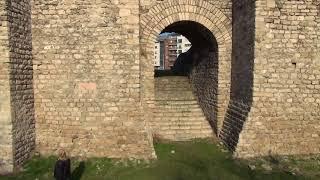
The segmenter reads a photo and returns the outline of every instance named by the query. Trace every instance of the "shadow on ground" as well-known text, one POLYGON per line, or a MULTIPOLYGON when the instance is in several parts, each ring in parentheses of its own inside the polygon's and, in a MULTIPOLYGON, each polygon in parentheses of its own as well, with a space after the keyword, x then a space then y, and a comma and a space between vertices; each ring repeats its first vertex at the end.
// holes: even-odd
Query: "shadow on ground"
MULTIPOLYGON (((153 162, 147 162, 139 160, 114 160, 103 158, 90 159, 85 161, 72 160, 73 168, 72 179, 77 180, 96 180, 100 179, 115 180, 216 180, 270 180, 303 180, 308 179, 313 180, 320 179, 320 169, 319 164, 320 158, 312 160, 303 160, 287 159, 284 161, 271 158, 260 158, 254 161, 245 161, 232 158, 232 154, 225 150, 215 143, 208 140, 197 140, 190 142, 168 142, 155 144, 156 151, 158 156, 158 160, 153 162), (298 166, 300 171, 296 171, 298 166)), ((15 175, 4 177, 0 177, 0 180, 48 180, 53 179, 52 174, 52 168, 57 158, 53 157, 45 158, 39 157, 33 159, 25 165, 25 171, 15 175)))
POLYGON ((84 172, 85 168, 85 162, 83 161, 81 161, 78 166, 79 167, 76 167, 73 171, 71 175, 71 180, 80 180, 84 172))

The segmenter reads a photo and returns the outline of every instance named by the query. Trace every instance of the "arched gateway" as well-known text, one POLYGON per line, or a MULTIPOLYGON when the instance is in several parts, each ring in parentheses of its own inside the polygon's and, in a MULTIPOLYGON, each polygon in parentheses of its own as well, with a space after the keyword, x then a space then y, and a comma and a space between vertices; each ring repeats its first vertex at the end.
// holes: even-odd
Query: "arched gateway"
MULTIPOLYGON (((24 163, 36 152, 46 155, 55 154, 59 148, 64 148, 72 156, 133 158, 154 158, 155 154, 152 143, 153 123, 157 123, 156 113, 157 107, 157 90, 159 79, 154 78, 153 55, 154 41, 160 32, 176 32, 185 36, 193 44, 188 55, 192 55, 192 68, 188 78, 175 78, 171 85, 181 81, 190 82, 197 101, 213 130, 230 150, 240 157, 264 156, 271 154, 285 155, 304 154, 315 154, 320 152, 320 80, 319 62, 320 18, 319 0, 312 0, 155 0, 98 0, 94 1, 72 0, 47 1, 15 0, 0 0, 0 174, 10 172, 24 163)), ((192 115, 193 111, 184 114, 192 115)), ((187 86, 181 86, 179 90, 187 86)))
MULTIPOLYGON (((213 106, 216 106, 218 111, 215 119, 211 119, 214 123, 213 127, 218 134, 217 129, 221 127, 228 102, 230 94, 231 60, 231 47, 232 29, 231 20, 214 5, 209 2, 202 0, 179 1, 171 0, 167 0, 152 6, 147 13, 141 15, 140 26, 140 46, 141 54, 140 58, 142 94, 143 102, 148 103, 153 102, 154 98, 154 74, 153 76, 154 69, 153 62, 154 42, 159 34, 166 31, 177 32, 185 36, 190 40, 196 41, 201 38, 205 38, 209 41, 216 41, 208 44, 209 47, 199 47, 198 49, 211 48, 217 48, 214 50, 218 55, 217 59, 218 67, 216 67, 217 85, 216 94, 218 94, 217 100, 213 106)), ((212 113, 216 113, 214 109, 212 108, 212 113)), ((204 42, 199 42, 201 46, 204 42)))

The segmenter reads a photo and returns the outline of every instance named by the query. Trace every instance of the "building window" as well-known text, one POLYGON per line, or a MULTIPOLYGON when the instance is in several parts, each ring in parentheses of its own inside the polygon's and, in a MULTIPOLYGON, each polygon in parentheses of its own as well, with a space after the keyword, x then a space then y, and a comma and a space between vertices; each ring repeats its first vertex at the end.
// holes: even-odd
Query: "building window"
POLYGON ((182 39, 178 39, 178 43, 182 43, 182 39))

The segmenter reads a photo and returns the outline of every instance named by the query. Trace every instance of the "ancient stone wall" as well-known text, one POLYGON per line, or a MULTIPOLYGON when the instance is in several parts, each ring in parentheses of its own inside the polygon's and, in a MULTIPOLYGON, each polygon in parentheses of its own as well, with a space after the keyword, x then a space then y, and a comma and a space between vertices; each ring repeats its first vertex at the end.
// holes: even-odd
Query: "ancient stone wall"
POLYGON ((139 33, 139 0, 109 1, 100 0, 96 1, 68 0, 51 1, 39 0, 33 2, 32 10, 33 30, 35 89, 37 129, 37 149, 44 154, 52 154, 59 148, 64 148, 72 155, 149 158, 154 156, 153 144, 141 112, 140 100, 139 33))
POLYGON ((154 41, 160 32, 179 31, 191 40, 206 37, 194 27, 203 25, 215 37, 217 49, 209 53, 194 65, 190 77, 202 108, 209 121, 216 121, 214 128, 224 143, 240 157, 248 157, 272 154, 307 154, 320 152, 320 118, 320 7, 320 0, 234 0, 232 4, 230 0, 127 0, 93 1, 71 0, 32 0, 31 7, 28 0, 0 1, 0 172, 12 171, 13 167, 21 165, 30 155, 35 147, 43 154, 53 154, 58 148, 64 148, 73 156, 94 156, 151 158, 155 157, 149 123, 155 112, 155 88, 153 60, 154 41), (211 58, 217 61, 204 61, 211 58))
MULTIPOLYGON (((189 56, 194 56, 189 58, 193 60, 192 69, 189 75, 192 84, 193 90, 197 97, 198 102, 211 126, 214 132, 218 135, 218 75, 218 60, 217 47, 208 47, 202 49, 198 52, 194 52, 189 56)), ((194 46, 191 48, 195 48, 194 46)), ((205 42, 202 43, 205 44, 205 42)))
POLYGON ((242 130, 244 124, 248 117, 252 103, 253 72, 254 56, 255 22, 255 0, 243 0, 241 1, 234 1, 233 6, 233 19, 232 28, 233 32, 232 41, 232 52, 231 75, 232 75, 231 82, 231 88, 230 99, 223 124, 219 136, 224 143, 230 150, 234 151, 238 143, 239 135, 242 130))
POLYGON ((7 33, 3 33, 3 40, 7 39, 7 41, 3 41, 2 48, 7 49, 2 53, 4 61, 0 64, 7 75, 1 76, 8 78, 7 81, 3 83, 8 91, 8 84, 10 87, 10 93, 4 92, 2 99, 3 101, 1 106, 2 112, 7 112, 0 119, 4 121, 3 124, 7 127, 2 132, 4 132, 3 141, 1 139, 1 143, 5 143, 4 149, 5 153, 4 158, 9 156, 10 161, 5 163, 9 164, 11 169, 13 164, 16 167, 24 163, 30 156, 35 147, 35 129, 34 108, 33 85, 32 56, 31 15, 31 8, 29 0, 19 1, 6 1, 5 6, 6 15, 2 16, 1 30, 2 32, 7 31, 7 33), (10 124, 11 127, 7 126, 10 124))
POLYGON ((12 130, 11 115, 10 96, 9 71, 10 73, 9 46, 8 25, 7 18, 6 5, 4 0, 1 0, 0 3, 0 174, 3 173, 9 172, 13 170, 13 165, 12 142, 12 130))
POLYGON ((7 2, 8 10, 9 33, 10 63, 10 78, 11 100, 12 123, 13 127, 12 135, 13 137, 13 145, 14 165, 16 166, 20 165, 28 159, 35 148, 35 128, 34 105, 33 78, 32 46, 31 21, 31 7, 30 0, 15 0, 7 2))
POLYGON ((307 154, 320 152, 320 128, 319 124, 320 120, 320 86, 319 81, 320 77, 319 64, 320 60, 319 51, 320 26, 319 5, 319 0, 312 0, 292 1, 282 0, 260 0, 256 1, 255 24, 255 51, 253 91, 253 103, 248 119, 240 136, 238 147, 236 148, 238 156, 244 157, 273 154, 307 154))
MULTIPOLYGON (((227 16, 231 19, 232 13, 232 0, 205 0, 205 2, 209 2, 211 4, 215 5, 220 10, 227 16)), ((167 2, 170 1, 174 3, 179 2, 179 0, 166 0, 162 1, 156 0, 140 0, 141 14, 142 12, 142 14, 147 12, 154 6, 158 4, 163 4, 163 2, 167 2)), ((189 3, 191 2, 184 1, 180 1, 180 4, 189 3)), ((198 2, 200 2, 199 0, 198 2)))

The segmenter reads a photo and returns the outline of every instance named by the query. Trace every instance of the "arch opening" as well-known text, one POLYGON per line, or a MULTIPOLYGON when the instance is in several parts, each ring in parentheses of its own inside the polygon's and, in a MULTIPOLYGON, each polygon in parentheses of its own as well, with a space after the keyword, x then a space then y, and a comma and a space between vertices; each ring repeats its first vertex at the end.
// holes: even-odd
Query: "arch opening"
MULTIPOLYGON (((180 75, 189 76, 194 68, 203 60, 205 59, 209 60, 216 61, 217 57, 212 55, 218 53, 218 45, 216 40, 214 36, 211 31, 201 24, 193 21, 178 21, 168 26, 160 33, 159 37, 166 33, 171 34, 165 38, 176 41, 175 45, 178 55, 173 65, 169 71, 164 71, 161 68, 160 71, 155 71, 155 77, 159 76, 168 75, 180 75), (191 44, 191 47, 185 52, 179 53, 178 50, 179 43, 178 41, 179 39, 174 37, 181 37, 181 36, 186 38, 191 44)), ((166 56, 165 52, 161 52, 166 56)), ((166 47, 162 48, 166 50, 166 47)), ((163 68, 167 70, 169 68, 163 68)), ((171 46, 171 44, 168 45, 171 46)))
POLYGON ((196 138, 212 137, 214 133, 217 134, 217 120, 218 78, 218 44, 216 39, 212 32, 203 25, 194 21, 179 21, 169 25, 162 30, 160 34, 167 33, 175 35, 181 35, 188 39, 191 44, 190 49, 177 57, 171 69, 167 70, 159 70, 155 69, 155 98, 156 109, 154 126, 155 134, 167 139, 178 140, 184 140, 196 138))

